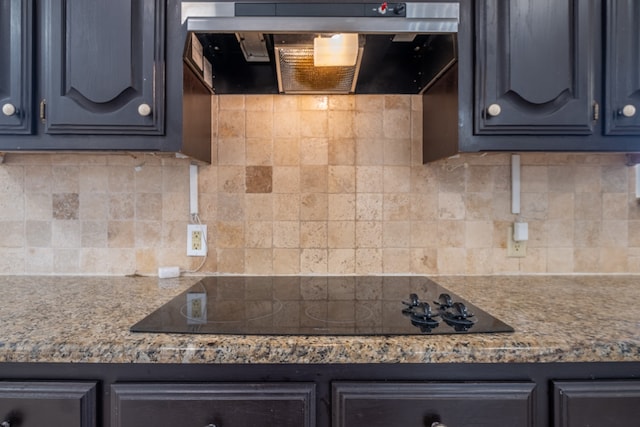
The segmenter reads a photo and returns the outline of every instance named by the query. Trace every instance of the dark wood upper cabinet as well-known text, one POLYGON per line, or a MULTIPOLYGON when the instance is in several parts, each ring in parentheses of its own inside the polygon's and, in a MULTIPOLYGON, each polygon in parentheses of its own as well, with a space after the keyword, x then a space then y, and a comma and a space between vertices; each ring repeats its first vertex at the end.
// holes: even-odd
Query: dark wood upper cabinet
POLYGON ((596 74, 593 46, 597 36, 595 22, 599 15, 593 0, 509 0, 481 0, 476 3, 475 126, 475 134, 591 134, 594 130, 594 110, 597 111, 594 81, 596 74))
POLYGON ((32 107, 31 103, 32 93, 32 60, 32 23, 33 17, 32 0, 3 0, 0 4, 0 134, 28 134, 32 132, 32 107))
POLYGON ((162 134, 164 130, 164 36, 165 0, 111 0, 107 2, 80 0, 44 1, 43 26, 44 97, 46 106, 45 131, 49 133, 114 134, 162 134))
POLYGON ((636 0, 608 0, 606 6, 607 21, 605 29, 606 43, 605 73, 606 77, 605 133, 611 135, 640 135, 640 30, 640 3, 636 0))

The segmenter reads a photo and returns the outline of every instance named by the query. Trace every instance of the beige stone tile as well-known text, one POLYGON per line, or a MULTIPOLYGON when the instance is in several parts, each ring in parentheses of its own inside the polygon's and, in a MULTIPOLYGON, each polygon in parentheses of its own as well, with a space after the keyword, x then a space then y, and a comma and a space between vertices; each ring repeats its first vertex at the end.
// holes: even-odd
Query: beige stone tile
POLYGON ((246 131, 245 133, 247 138, 272 138, 274 134, 274 122, 273 124, 274 117, 272 111, 246 111, 246 131))
POLYGON ((25 252, 24 248, 2 248, 0 259, 0 274, 7 275, 20 275, 25 274, 25 252))
POLYGON ((247 166, 246 171, 245 184, 247 193, 271 193, 273 186, 272 166, 247 166))
POLYGON ((160 247, 162 243, 162 223, 159 221, 135 221, 135 241, 134 248, 156 247, 160 247))
POLYGON ((574 268, 575 272, 582 273, 591 273, 600 271, 601 267, 600 258, 600 248, 574 248, 574 268))
POLYGON ((162 176, 163 192, 189 192, 189 169, 184 165, 178 165, 176 166, 164 166, 162 176))
POLYGON ((277 166, 273 168, 273 193, 300 193, 300 168, 293 166, 277 166))
POLYGON ((433 165, 418 165, 411 168, 411 191, 414 193, 418 193, 427 194, 436 193, 438 190, 437 172, 433 165))
MULTIPOLYGON (((0 248, 9 247, 25 247, 25 221, 0 221, 0 248)), ((32 230, 28 227, 32 225, 36 227, 39 225, 45 224, 48 222, 37 222, 29 221, 26 228, 27 246, 48 246, 43 244, 35 245, 29 244, 29 240, 41 240, 34 236, 32 235, 39 230, 32 230)), ((45 227, 37 227, 41 229, 45 227)), ((50 229, 49 231, 49 237, 50 235, 50 229)))
POLYGON ((302 249, 300 255, 300 267, 301 273, 328 273, 328 249, 302 249))
POLYGON ((552 192, 548 194, 548 218, 551 220, 564 220, 573 219, 575 216, 575 193, 552 192))
POLYGON ((466 191, 474 193, 488 193, 494 191, 496 169, 494 166, 480 165, 469 165, 466 176, 466 191))
POLYGON ((273 162, 272 158, 273 148, 273 139, 264 137, 256 137, 254 138, 247 138, 246 143, 246 161, 248 165, 272 166, 273 162))
POLYGON ((218 101, 219 108, 222 110, 245 110, 245 96, 241 95, 215 95, 218 101))
POLYGON ((464 221, 452 220, 440 220, 437 225, 438 239, 437 238, 438 248, 465 248, 466 223, 464 221))
POLYGON ((411 248, 411 273, 418 274, 433 274, 437 273, 437 249, 433 248, 411 248))
POLYGON ((412 198, 409 193, 387 193, 383 195, 383 216, 384 220, 395 221, 407 221, 411 219, 412 215, 412 203, 411 205, 412 198))
MULTIPOLYGON (((139 221, 158 221, 162 220, 162 193, 135 193, 135 218, 139 221)), ((83 210, 82 208, 84 195, 81 195, 80 204, 81 208, 80 215, 81 219, 84 219, 82 214, 83 210)))
POLYGON ((504 221, 513 219, 511 208, 511 192, 494 192, 492 196, 493 211, 492 218, 496 220, 504 221))
POLYGON ((465 206, 463 194, 459 193, 439 193, 438 198, 438 217, 443 220, 460 219, 465 219, 465 206))
POLYGON ((406 273, 410 271, 411 267, 411 257, 409 248, 383 248, 383 273, 406 273))
POLYGON ((245 240, 245 246, 248 248, 271 248, 273 244, 273 223, 269 221, 247 221, 246 225, 245 240))
MULTIPOLYGON (((135 223, 132 221, 109 221, 107 225, 107 239, 109 248, 131 248, 135 247, 135 223)), ((55 237, 55 223, 54 225, 54 239, 55 237)))
MULTIPOLYGON (((24 167, 24 191, 27 193, 52 193, 52 188, 53 176, 51 166, 43 165, 28 165, 24 167)), ((4 175, 0 175, 0 182, 2 182, 3 191, 8 193, 12 192, 17 193, 22 192, 22 174, 19 174, 15 167, 9 172, 5 171, 4 175)), ((22 173, 22 167, 18 170, 22 173)))
POLYGON ((81 221, 81 247, 86 248, 106 248, 108 243, 107 221, 81 221))
POLYGON ((379 274, 383 272, 382 263, 382 250, 378 248, 356 248, 356 273, 361 274, 379 274))
POLYGON ((103 193, 85 193, 87 192, 79 194, 79 219, 84 220, 99 220, 106 221, 109 216, 109 197, 103 193))
POLYGON ((144 165, 141 169, 134 174, 135 187, 135 191, 147 193, 160 193, 163 189, 163 168, 159 166, 144 165))
POLYGON ((413 221, 411 224, 411 247, 416 248, 436 248, 438 243, 438 221, 413 221))
POLYGON ((78 166, 68 165, 63 166, 53 165, 52 168, 52 193, 77 193, 80 189, 80 169, 78 166))
POLYGON ((273 199, 270 194, 247 194, 245 197, 245 217, 247 220, 262 221, 272 220, 273 216, 273 199))
POLYGON ((356 142, 354 138, 334 135, 328 142, 328 161, 329 165, 354 165, 355 163, 356 154, 355 150, 356 142))
POLYGON ((355 236, 355 221, 328 221, 328 229, 327 244, 328 248, 333 249, 339 248, 342 249, 352 249, 356 247, 355 236))
MULTIPOLYGON (((246 195, 238 194, 230 194, 220 193, 218 196, 218 204, 217 208, 218 212, 217 219, 224 221, 241 221, 246 217, 245 204, 245 199, 246 195)), ((184 215, 180 217, 184 219, 184 215)))
POLYGON ((381 166, 356 166, 356 191, 359 193, 379 193, 383 192, 384 186, 384 168, 381 166))
POLYGON ((49 274, 53 272, 53 250, 50 248, 28 248, 26 252, 24 267, 26 274, 49 274))
POLYGON ((631 220, 627 222, 628 229, 627 231, 628 239, 628 246, 633 248, 640 247, 640 220, 631 220))
POLYGON ((77 249, 58 249, 53 252, 53 273, 64 274, 75 274, 80 273, 80 251, 77 249))
POLYGON ((245 251, 245 265, 244 274, 250 274, 265 275, 273 273, 272 253, 271 249, 247 248, 245 251))
POLYGON ((383 189, 385 193, 409 193, 411 186, 411 170, 409 166, 385 166, 383 169, 383 189))
POLYGON ((547 273, 569 273, 574 271, 574 248, 562 247, 564 248, 548 248, 547 253, 548 260, 547 261, 547 273))
MULTIPOLYGON (((111 193, 109 196, 109 219, 114 220, 130 220, 135 218, 135 198, 134 193, 111 193)), ((164 193, 164 198, 175 207, 177 205, 172 203, 182 199, 179 193, 164 193)), ((56 217, 54 212, 54 218, 61 219, 56 217)), ((55 203, 55 193, 54 195, 54 205, 55 203)))
POLYGON ((108 174, 108 186, 109 192, 135 192, 135 172, 133 167, 129 166, 110 166, 108 174))
MULTIPOLYGON (((187 240, 186 231, 188 222, 186 221, 164 221, 162 224, 162 248, 180 249, 179 254, 181 256, 186 256, 186 250, 187 240)), ((208 237, 216 231, 215 226, 209 226, 208 231, 208 237)), ((172 263, 163 265, 175 265, 175 259, 172 263)))
POLYGON ((238 110, 227 110, 221 109, 218 113, 217 119, 218 121, 218 136, 219 140, 236 139, 245 137, 245 112, 238 110))
POLYGON ((158 264, 157 253, 155 249, 151 248, 136 248, 136 271, 140 274, 157 274, 158 264))
POLYGON ((406 148, 409 149, 410 145, 408 143, 411 137, 411 117, 410 112, 406 109, 385 109, 382 119, 383 134, 385 138, 403 140, 407 142, 406 148))
POLYGON ((521 191, 524 193, 545 193, 549 191, 549 175, 547 166, 542 166, 524 165, 521 168, 521 191))
MULTIPOLYGON (((473 220, 488 220, 493 219, 493 216, 495 204, 494 193, 465 193, 464 198, 466 210, 466 219, 473 220)), ((510 213, 511 211, 509 206, 508 211, 505 207, 505 211, 510 213)))
POLYGON ((515 274, 520 272, 520 258, 513 258, 507 257, 507 253, 506 248, 495 248, 494 246, 492 256, 493 274, 515 274))
POLYGON ((492 274, 493 270, 492 265, 492 259, 493 253, 492 248, 478 247, 471 248, 467 247, 465 268, 466 274, 474 275, 475 274, 492 274))
POLYGON ((599 272, 606 273, 626 273, 629 269, 628 265, 627 250, 626 248, 620 248, 606 247, 601 249, 600 255, 601 267, 599 272))
POLYGON ((628 182, 627 166, 622 163, 618 165, 612 165, 602 166, 601 173, 601 188, 604 193, 616 193, 627 192, 629 187, 628 182))
POLYGON ((273 114, 273 137, 277 139, 297 139, 300 135, 300 129, 301 115, 299 111, 278 111, 273 114))
POLYGON ((382 246, 385 248, 408 248, 411 244, 411 223, 408 221, 385 221, 383 224, 383 233, 382 246))
POLYGON ((356 248, 378 248, 382 247, 383 227, 383 223, 380 221, 357 221, 355 224, 355 236, 356 248))
POLYGON ((598 193, 575 193, 575 219, 588 220, 598 220, 602 219, 602 194, 598 193))
POLYGON ((551 220, 546 222, 547 236, 547 243, 550 248, 559 248, 574 247, 574 220, 551 220))
POLYGON ((340 139, 355 138, 355 128, 354 124, 355 114, 351 111, 345 111, 340 110, 336 111, 328 111, 328 136, 333 139, 340 139))
POLYGON ((577 165, 575 168, 575 193, 601 193, 601 167, 598 165, 577 165))
POLYGON ((52 209, 53 219, 64 220, 77 220, 79 216, 79 197, 78 193, 54 193, 52 196, 52 209))
POLYGON ((235 249, 245 247, 245 230, 244 223, 235 221, 218 221, 216 225, 217 247, 220 248, 233 248, 235 249))
POLYGON ((323 166, 328 164, 328 139, 324 137, 304 137, 300 139, 300 165, 321 165, 323 166))
POLYGON ((354 220, 356 213, 356 195, 351 193, 349 194, 328 194, 328 219, 336 221, 354 220))
POLYGON ((524 273, 546 273, 548 261, 547 260, 547 248, 538 248, 527 246, 526 256, 520 259, 520 271, 524 273))
POLYGON ((356 168, 353 166, 328 166, 328 193, 353 193, 356 189, 356 168))
POLYGON ((437 268, 439 274, 462 274, 466 273, 466 251, 464 248, 454 247, 440 247, 437 251, 437 268))
POLYGON ((109 258, 109 250, 106 248, 88 248, 81 251, 80 258, 80 270, 84 272, 90 271, 96 274, 106 274, 109 268, 110 261, 109 258))
POLYGON ((295 274, 300 273, 300 253, 299 249, 291 249, 275 248, 273 251, 273 270, 274 274, 295 274))
POLYGON ((301 137, 324 138, 329 137, 329 129, 328 114, 326 111, 302 110, 299 114, 300 120, 299 133, 301 137))
POLYGON ((602 220, 601 248, 617 248, 622 247, 626 248, 628 245, 628 225, 626 221, 622 220, 602 220))
POLYGON ((356 165, 360 166, 377 165, 384 165, 384 139, 379 137, 379 133, 372 136, 357 136, 355 140, 355 157, 356 165))
POLYGON ((365 111, 382 112, 384 109, 384 97, 379 95, 359 95, 355 97, 355 107, 356 111, 365 111))
POLYGON ((90 166, 80 166, 79 192, 84 193, 89 193, 108 192, 108 185, 109 167, 107 166, 94 165, 90 166))
POLYGON ((578 220, 574 221, 574 246, 577 248, 593 248, 600 247, 601 243, 602 221, 578 220))
POLYGON ((273 224, 273 248, 300 248, 300 222, 296 221, 275 221, 273 224))
POLYGON ((217 142, 217 157, 219 166, 225 166, 234 165, 238 166, 246 164, 246 146, 244 137, 226 137, 224 138, 220 137, 217 142))
POLYGON ((318 193, 326 193, 328 189, 328 166, 324 165, 305 165, 300 168, 300 181, 301 191, 309 193, 317 192, 318 193))
MULTIPOLYGON (((213 165, 203 165, 198 167, 198 190, 200 194, 207 193, 216 193, 218 189, 218 168, 213 165)), ((143 191, 138 188, 137 191, 143 191)))
POLYGON ((374 193, 358 193, 356 196, 356 220, 383 220, 383 195, 374 193))
POLYGON ((412 193, 410 201, 411 205, 410 207, 411 211, 411 219, 417 221, 435 220, 438 215, 438 199, 437 194, 418 194, 412 193))
POLYGON ((273 161, 275 166, 295 166, 300 164, 300 142, 298 138, 275 138, 273 146, 274 146, 273 161))
POLYGON ((605 193, 602 195, 603 207, 603 219, 608 220, 626 220, 628 217, 628 193, 605 193))
POLYGON ((465 248, 488 248, 492 247, 493 237, 494 232, 493 227, 493 221, 465 221, 465 248))
POLYGON ((465 163, 455 159, 451 160, 447 160, 440 162, 440 167, 437 168, 438 191, 442 193, 462 193, 465 191, 466 183, 466 169, 463 167, 465 163))
POLYGON ((260 111, 269 112, 273 111, 274 107, 274 99, 273 95, 245 95, 245 111, 260 111))
POLYGON ((57 248, 79 248, 81 245, 81 225, 80 221, 74 220, 54 220, 51 227, 52 235, 52 247, 57 248))
POLYGON ((4 248, 11 247, 51 247, 52 241, 52 221, 26 221, 26 223, 20 222, 4 222, 0 223, 0 229, 4 230, 0 235, 0 247, 4 248), (26 233, 22 231, 26 229, 26 233))
POLYGON ((543 220, 548 218, 548 212, 549 208, 548 204, 548 200, 549 193, 545 192, 546 193, 521 193, 521 212, 526 213, 526 217, 529 219, 536 219, 543 220))
POLYGON ((327 248, 328 229, 326 221, 302 221, 300 224, 300 248, 327 248))
POLYGON ((300 194, 273 194, 273 219, 277 221, 288 220, 295 221, 300 219, 300 194))
POLYGON ((355 273, 355 249, 328 249, 328 274, 351 274, 355 273))
POLYGON ((329 108, 329 96, 325 95, 302 95, 297 97, 297 106, 299 110, 324 111, 329 108))
POLYGON ((300 200, 300 220, 328 220, 328 195, 319 193, 302 193, 300 200))

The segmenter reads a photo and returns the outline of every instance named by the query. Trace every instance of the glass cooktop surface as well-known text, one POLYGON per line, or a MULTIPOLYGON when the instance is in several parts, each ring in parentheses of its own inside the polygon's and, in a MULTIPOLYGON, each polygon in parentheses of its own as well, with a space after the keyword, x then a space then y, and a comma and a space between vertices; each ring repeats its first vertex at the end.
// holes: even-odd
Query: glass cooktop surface
POLYGON ((513 332, 513 328, 467 301, 452 293, 428 278, 416 276, 278 276, 274 277, 254 276, 217 276, 206 277, 131 327, 132 332, 261 335, 409 335, 513 332))

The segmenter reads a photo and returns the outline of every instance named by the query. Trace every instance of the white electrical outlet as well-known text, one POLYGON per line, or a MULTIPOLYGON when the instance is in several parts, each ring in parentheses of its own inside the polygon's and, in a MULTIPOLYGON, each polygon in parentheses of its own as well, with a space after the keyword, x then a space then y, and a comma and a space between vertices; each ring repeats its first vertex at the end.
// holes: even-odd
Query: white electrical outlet
POLYGON ((207 252, 207 246, 206 242, 207 236, 207 226, 199 224, 189 224, 187 231, 187 256, 206 256, 207 252))
POLYGON ((515 241, 514 236, 513 225, 510 225, 508 230, 507 241, 507 257, 526 257, 526 240, 520 241, 515 241))
POLYGON ((188 292, 187 295, 187 304, 186 309, 187 324, 201 324, 206 323, 207 319, 207 306, 206 293, 200 292, 188 292))

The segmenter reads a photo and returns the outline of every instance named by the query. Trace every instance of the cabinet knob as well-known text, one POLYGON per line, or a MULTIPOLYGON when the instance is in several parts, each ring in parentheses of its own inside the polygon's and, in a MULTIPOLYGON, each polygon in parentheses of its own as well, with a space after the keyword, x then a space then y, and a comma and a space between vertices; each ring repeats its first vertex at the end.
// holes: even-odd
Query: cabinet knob
MULTIPOLYGON (((16 112, 16 108, 13 104, 9 103, 7 103, 2 106, 2 113, 6 116, 13 116, 16 112)), ((0 427, 2 427, 2 424, 0 424, 0 427)))
POLYGON ((0 427, 11 427, 11 426, 10 422, 6 421, 4 421, 0 423, 0 427))
POLYGON ((493 117, 497 116, 501 114, 501 108, 499 104, 492 104, 487 108, 487 112, 489 116, 493 117))
POLYGON ((145 117, 150 115, 152 110, 151 111, 151 106, 148 104, 144 103, 139 105, 138 110, 139 115, 145 117))
POLYGON ((620 112, 621 115, 628 118, 635 116, 636 112, 636 107, 633 105, 629 104, 624 106, 620 112))

